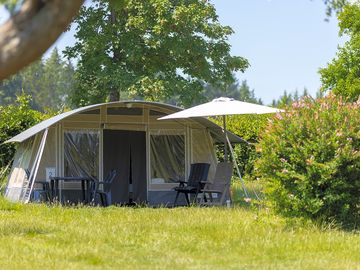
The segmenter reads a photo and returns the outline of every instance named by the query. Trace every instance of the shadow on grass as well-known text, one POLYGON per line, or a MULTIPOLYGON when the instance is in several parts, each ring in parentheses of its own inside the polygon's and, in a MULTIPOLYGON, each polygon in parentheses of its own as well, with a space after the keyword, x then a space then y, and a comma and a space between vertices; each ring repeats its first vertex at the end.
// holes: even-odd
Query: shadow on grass
POLYGON ((0 236, 24 236, 33 237, 41 235, 49 234, 51 232, 49 231, 48 231, 43 228, 38 227, 34 225, 35 226, 26 226, 22 224, 18 226, 15 225, 9 226, 6 224, 2 224, 4 225, 0 225, 0 236))

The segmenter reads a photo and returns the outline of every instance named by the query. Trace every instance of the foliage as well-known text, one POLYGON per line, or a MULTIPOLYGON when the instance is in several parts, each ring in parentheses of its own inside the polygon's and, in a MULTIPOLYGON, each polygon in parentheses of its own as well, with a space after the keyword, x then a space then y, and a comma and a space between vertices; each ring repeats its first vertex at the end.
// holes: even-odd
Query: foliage
POLYGON ((272 205, 281 213, 318 219, 334 220, 345 225, 360 226, 360 199, 359 195, 360 185, 360 100, 356 103, 345 103, 341 98, 337 99, 333 94, 323 98, 314 100, 309 97, 295 103, 284 113, 277 115, 261 137, 259 148, 261 157, 257 164, 258 173, 262 176, 267 185, 267 196, 272 205))
POLYGON ((4 5, 5 9, 12 15, 14 15, 17 10, 19 7, 22 1, 16 0, 0 0, 0 3, 4 5))
POLYGON ((357 3, 353 5, 345 6, 344 11, 339 16, 340 35, 346 35, 350 37, 343 47, 339 47, 336 58, 324 68, 320 69, 321 80, 322 84, 322 91, 330 91, 351 101, 356 101, 360 94, 360 7, 357 3))
MULTIPOLYGON (((289 93, 285 90, 284 89, 283 95, 280 96, 277 100, 273 99, 272 104, 273 107, 282 108, 284 108, 290 105, 294 102, 296 102, 300 100, 305 97, 311 96, 308 92, 307 88, 304 88, 302 94, 300 95, 297 89, 292 93, 289 93)), ((316 93, 316 98, 320 98, 324 96, 324 94, 322 91, 318 90, 316 93)))
POLYGON ((42 82, 41 89, 38 90, 35 95, 37 103, 42 105, 42 108, 47 108, 62 109, 67 103, 68 95, 75 82, 74 73, 74 68, 71 63, 72 62, 67 62, 62 59, 56 47, 52 52, 49 58, 44 61, 43 71, 43 75, 41 79, 42 82))
POLYGON ((323 0, 326 6, 326 15, 330 17, 333 13, 337 14, 342 11, 343 7, 350 2, 348 1, 350 0, 323 0))
POLYGON ((214 86, 210 84, 205 84, 203 92, 203 96, 209 101, 216 98, 221 97, 228 97, 243 101, 248 102, 259 104, 262 104, 262 100, 260 98, 256 98, 254 90, 250 90, 250 87, 248 85, 246 80, 242 81, 240 86, 239 83, 235 78, 235 82, 224 88, 214 86))
POLYGON ((299 101, 301 98, 309 95, 308 92, 307 88, 304 88, 302 95, 300 97, 298 90, 296 89, 294 93, 288 93, 285 89, 282 95, 276 100, 274 99, 272 102, 272 106, 275 107, 283 108, 287 106, 292 104, 295 101, 299 101))
MULTIPOLYGON (((239 167, 241 174, 250 178, 254 178, 253 171, 254 167, 254 163, 258 158, 259 156, 255 149, 255 145, 258 141, 259 134, 264 130, 268 122, 270 115, 241 115, 237 116, 227 116, 227 130, 228 130, 244 139, 247 143, 246 142, 238 144, 234 146, 234 152, 236 157, 236 161, 239 167)), ((219 125, 223 126, 222 119, 219 118, 214 121, 219 125)), ((222 152, 223 148, 219 146, 219 151, 222 152)), ((224 155, 219 153, 218 153, 219 156, 224 155)))
POLYGON ((12 160, 15 153, 15 145, 11 144, 4 144, 5 141, 16 135, 37 123, 40 121, 45 119, 48 116, 30 108, 31 97, 27 95, 23 94, 18 96, 16 101, 14 105, 0 106, 0 168, 1 174, 6 174, 3 172, 7 167, 7 166, 12 160))
POLYGON ((32 102, 31 107, 38 110, 46 110, 46 108, 56 109, 60 109, 67 104, 67 96, 74 83, 74 69, 70 62, 65 62, 61 57, 56 48, 52 52, 49 58, 38 60, 9 79, 0 82, 0 105, 12 104, 16 100, 16 96, 24 92, 32 96, 32 102))
POLYGON ((79 25, 75 36, 77 40, 75 45, 66 49, 65 54, 70 58, 78 58, 76 74, 78 82, 72 94, 72 104, 79 105, 101 102, 108 100, 114 101, 120 98, 137 98, 155 101, 166 101, 170 99, 176 99, 178 104, 189 105, 196 100, 201 100, 202 84, 207 83, 218 83, 229 84, 233 82, 232 71, 244 71, 249 64, 244 58, 230 55, 230 46, 227 39, 233 32, 232 28, 220 25, 214 6, 207 1, 199 0, 152 0, 148 1, 134 0, 124 1, 115 5, 108 5, 105 1, 93 1, 93 5, 83 7, 75 22, 79 25))

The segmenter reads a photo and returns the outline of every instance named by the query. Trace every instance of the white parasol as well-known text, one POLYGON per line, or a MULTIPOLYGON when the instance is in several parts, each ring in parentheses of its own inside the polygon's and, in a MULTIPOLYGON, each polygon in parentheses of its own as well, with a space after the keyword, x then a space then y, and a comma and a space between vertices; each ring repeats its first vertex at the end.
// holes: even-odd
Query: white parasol
MULTIPOLYGON (((227 160, 227 148, 226 146, 228 142, 230 148, 233 159, 234 159, 232 148, 230 143, 228 139, 226 127, 226 116, 229 115, 256 114, 264 114, 275 113, 283 111, 279 109, 261 105, 246 102, 238 101, 232 98, 220 97, 209 102, 199 105, 159 118, 159 120, 174 119, 179 119, 199 117, 222 116, 223 120, 224 142, 224 159, 227 160)), ((241 180, 242 180, 239 169, 236 162, 234 162, 238 173, 241 180)), ((248 195, 244 187, 244 189, 246 196, 248 195)))

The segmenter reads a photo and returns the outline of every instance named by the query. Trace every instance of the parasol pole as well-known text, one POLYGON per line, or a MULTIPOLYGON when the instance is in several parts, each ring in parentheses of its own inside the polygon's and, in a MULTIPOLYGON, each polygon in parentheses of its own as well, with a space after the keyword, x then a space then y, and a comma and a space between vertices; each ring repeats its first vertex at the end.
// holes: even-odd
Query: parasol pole
POLYGON ((246 198, 250 198, 246 188, 245 185, 244 181, 241 175, 240 170, 235 158, 235 154, 229 139, 227 137, 227 143, 228 143, 232 158, 234 164, 238 175, 244 192, 246 198))
POLYGON ((223 131, 225 136, 224 137, 224 161, 227 162, 228 160, 227 147, 227 143, 228 139, 226 127, 226 115, 223 115, 223 131))

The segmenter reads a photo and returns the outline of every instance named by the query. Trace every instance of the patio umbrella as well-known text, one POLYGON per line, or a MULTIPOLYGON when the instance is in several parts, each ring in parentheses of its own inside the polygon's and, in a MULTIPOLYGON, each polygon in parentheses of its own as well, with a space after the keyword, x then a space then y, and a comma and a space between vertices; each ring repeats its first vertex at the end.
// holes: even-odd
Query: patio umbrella
POLYGON ((225 149, 225 160, 227 160, 227 149, 226 145, 227 141, 226 118, 227 115, 255 114, 265 114, 272 113, 281 112, 282 110, 275 108, 246 102, 238 101, 232 98, 220 97, 209 102, 196 106, 159 118, 159 120, 174 119, 180 119, 198 117, 222 116, 223 120, 224 139, 225 149))
MULTIPOLYGON (((222 116, 223 120, 224 142, 224 158, 227 162, 227 142, 231 150, 231 146, 227 136, 226 123, 226 116, 229 115, 256 114, 264 114, 281 112, 282 110, 275 108, 246 102, 238 101, 232 98, 220 97, 209 102, 199 105, 159 118, 159 120, 174 119, 181 119, 188 118, 201 117, 222 116)), ((240 178, 241 180, 241 175, 236 162, 234 162, 238 172, 240 178)), ((232 156, 234 151, 231 151, 232 156)))

